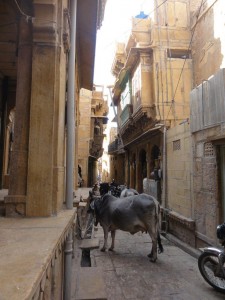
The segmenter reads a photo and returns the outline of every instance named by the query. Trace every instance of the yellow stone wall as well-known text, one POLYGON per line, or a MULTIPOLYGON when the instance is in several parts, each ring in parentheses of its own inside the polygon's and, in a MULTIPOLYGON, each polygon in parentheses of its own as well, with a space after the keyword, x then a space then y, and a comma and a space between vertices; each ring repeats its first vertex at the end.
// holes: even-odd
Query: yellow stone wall
POLYGON ((84 182, 83 186, 87 186, 88 178, 88 165, 89 149, 89 145, 91 134, 91 108, 92 92, 88 90, 82 89, 81 88, 80 96, 79 117, 80 121, 79 119, 78 141, 78 162, 82 169, 82 177, 84 181, 84 182))
MULTIPOLYGON (((193 133, 193 137, 194 147, 193 151, 194 155, 193 167, 194 173, 194 192, 193 203, 195 210, 197 246, 202 246, 204 242, 212 244, 217 242, 216 233, 216 228, 217 224, 224 221, 222 209, 222 185, 220 181, 220 173, 221 163, 219 153, 219 146, 213 145, 214 152, 208 158, 204 147, 215 139, 224 138, 224 128, 223 123, 218 122, 215 125, 193 133)), ((194 13, 191 24, 193 33, 194 31, 192 46, 192 54, 194 62, 193 69, 193 74, 194 88, 198 86, 215 74, 221 69, 225 67, 225 32, 224 19, 225 9, 223 0, 214 1, 209 0, 203 5, 198 19, 194 13)), ((203 95, 202 100, 205 101, 205 95, 203 95)), ((207 109, 207 104, 203 106, 207 109)))
POLYGON ((206 80, 220 69, 225 67, 225 33, 224 18, 225 10, 224 1, 219 1, 209 1, 209 7, 204 9, 200 15, 198 19, 197 24, 195 18, 192 19, 192 30, 194 31, 192 51, 192 55, 195 62, 194 67, 194 81, 195 87, 202 83, 203 80, 206 80), (213 4, 215 2, 214 5, 210 8, 210 4, 213 4))
POLYGON ((116 183, 121 185, 125 184, 125 156, 123 155, 110 155, 110 167, 109 182, 110 182, 114 179, 116 183))
MULTIPOLYGON (((215 137, 223 134, 223 129, 219 126, 213 128, 209 128, 195 133, 190 138, 190 129, 187 121, 167 131, 167 205, 172 211, 180 215, 195 221, 194 245, 198 247, 203 246, 203 242, 212 243, 216 240, 215 229, 219 219, 220 194, 217 170, 219 168, 217 160, 215 156, 208 158, 204 156, 204 143, 215 137), (174 145, 176 146, 180 139, 180 149, 174 150, 174 145)), ((189 101, 188 92, 216 73, 219 69, 224 68, 225 62, 224 56, 225 50, 224 1, 190 1, 190 26, 191 30, 186 36, 192 37, 191 50, 192 65, 191 60, 186 60, 175 99, 175 105, 171 105, 171 113, 174 108, 173 114, 179 116, 181 122, 189 116, 189 101), (199 10, 201 3, 203 5, 199 15, 199 10)), ((171 63, 173 67, 173 73, 168 82, 172 89, 168 91, 170 96, 175 91, 176 83, 181 73, 182 63, 173 59, 171 63)), ((178 30, 175 35, 182 40, 184 32, 178 30)), ((180 124, 171 120, 171 125, 180 124)), ((177 224, 177 233, 182 229, 177 224)))
POLYGON ((172 209, 172 211, 175 211, 188 218, 193 218, 192 205, 193 198, 192 195, 193 190, 192 183, 192 143, 189 124, 185 123, 186 124, 179 125, 167 131, 167 184, 168 188, 167 195, 167 200, 168 208, 172 209))

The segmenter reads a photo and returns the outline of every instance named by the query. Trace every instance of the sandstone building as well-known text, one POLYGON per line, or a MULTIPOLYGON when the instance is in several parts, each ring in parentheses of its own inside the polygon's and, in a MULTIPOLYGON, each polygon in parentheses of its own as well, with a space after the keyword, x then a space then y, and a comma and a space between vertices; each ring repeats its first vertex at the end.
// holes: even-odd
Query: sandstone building
POLYGON ((78 163, 82 170, 83 186, 90 187, 97 181, 97 177, 99 173, 98 168, 99 161, 98 160, 102 157, 104 149, 103 148, 103 141, 105 137, 105 133, 104 133, 108 119, 107 116, 108 112, 108 108, 107 97, 105 100, 104 90, 104 86, 94 86, 93 91, 83 89, 81 90, 79 112, 80 112, 79 119, 78 144, 78 163))
POLYGON ((154 1, 154 13, 147 17, 142 12, 132 20, 132 29, 129 40, 124 44, 118 44, 111 70, 116 79, 112 90, 114 103, 117 107, 118 131, 120 142, 116 141, 109 145, 110 161, 119 161, 117 169, 124 169, 124 176, 121 180, 140 192, 144 191, 157 197, 162 206, 163 222, 163 229, 174 234, 184 241, 195 247, 216 243, 216 225, 224 221, 224 115, 224 25, 223 18, 224 14, 223 1, 213 1, 170 0, 166 1, 154 1))
POLYGON ((37 0, 29 1, 25 0, 7 1, 1 0, 0 5, 0 109, 1 113, 0 146, 0 186, 7 193, 1 202, 0 233, 4 241, 2 246, 3 254, 0 258, 1 271, 0 278, 1 299, 70 299, 73 229, 77 211, 73 207, 73 196, 77 180, 78 144, 77 144, 80 95, 80 88, 92 90, 93 81, 96 33, 102 22, 106 0, 95 1, 89 0, 37 0))

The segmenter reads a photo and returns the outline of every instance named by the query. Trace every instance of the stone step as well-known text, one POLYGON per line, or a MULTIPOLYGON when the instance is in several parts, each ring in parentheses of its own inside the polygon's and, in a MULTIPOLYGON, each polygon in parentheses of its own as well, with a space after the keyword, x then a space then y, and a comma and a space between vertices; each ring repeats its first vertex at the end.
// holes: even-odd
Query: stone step
POLYGON ((4 200, 0 199, 0 216, 5 216, 5 205, 4 200))
POLYGON ((80 267, 78 271, 77 283, 76 287, 77 285, 75 296, 75 300, 103 300, 107 299, 104 278, 102 269, 98 267, 80 267))
POLYGON ((89 250, 98 249, 99 247, 99 239, 95 238, 90 238, 92 239, 83 239, 80 244, 79 247, 80 248, 83 250, 89 250))

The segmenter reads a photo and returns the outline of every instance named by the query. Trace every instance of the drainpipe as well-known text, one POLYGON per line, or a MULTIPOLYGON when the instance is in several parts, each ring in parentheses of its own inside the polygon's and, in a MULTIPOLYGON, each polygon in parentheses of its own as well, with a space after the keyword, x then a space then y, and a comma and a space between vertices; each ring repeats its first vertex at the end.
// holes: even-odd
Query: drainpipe
MULTIPOLYGON (((73 174, 74 164, 75 124, 75 68, 76 46, 76 24, 77 4, 77 0, 71 0, 71 5, 70 9, 71 19, 70 29, 71 37, 71 43, 68 62, 68 86, 67 109, 67 133, 66 174, 66 208, 71 210, 73 207, 73 186, 74 178, 73 174)), ((71 298, 72 267, 72 252, 73 238, 72 229, 71 227, 65 243, 64 258, 64 277, 63 300, 70 300, 71 298)))
POLYGON ((68 86, 67 109, 67 138, 66 169, 66 205, 67 209, 73 209, 73 188, 74 176, 73 172, 74 166, 74 155, 75 133, 75 75, 75 68, 76 46, 76 22, 77 4, 77 0, 71 0, 71 24, 70 28, 71 38, 71 43, 69 55, 68 68, 68 86))
POLYGON ((163 128, 163 160, 162 171, 163 181, 162 198, 162 206, 164 210, 166 207, 166 179, 167 175, 166 165, 166 131, 167 133, 166 125, 164 124, 156 124, 155 127, 163 128))
POLYGON ((64 295, 63 300, 71 300, 71 292, 72 274, 72 261, 73 243, 73 239, 72 228, 70 228, 69 233, 66 239, 64 253, 64 287, 63 291, 64 295))
POLYGON ((162 205, 165 210, 166 207, 166 175, 167 177, 166 170, 167 172, 166 167, 166 127, 164 124, 163 129, 163 174, 162 172, 163 176, 163 181, 162 198, 162 205))

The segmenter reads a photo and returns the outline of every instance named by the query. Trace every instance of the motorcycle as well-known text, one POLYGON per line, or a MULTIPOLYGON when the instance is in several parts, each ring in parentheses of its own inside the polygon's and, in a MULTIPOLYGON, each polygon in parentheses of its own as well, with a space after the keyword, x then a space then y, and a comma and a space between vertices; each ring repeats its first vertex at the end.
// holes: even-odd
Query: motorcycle
POLYGON ((198 259, 198 267, 201 274, 207 283, 212 286, 212 287, 218 291, 225 293, 225 222, 224 224, 218 225, 217 228, 217 237, 220 241, 221 245, 224 248, 220 249, 216 247, 210 247, 204 248, 203 252, 201 254, 198 259))

